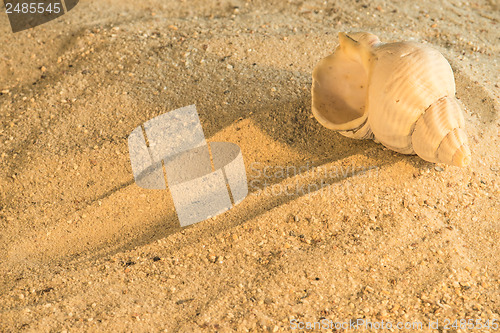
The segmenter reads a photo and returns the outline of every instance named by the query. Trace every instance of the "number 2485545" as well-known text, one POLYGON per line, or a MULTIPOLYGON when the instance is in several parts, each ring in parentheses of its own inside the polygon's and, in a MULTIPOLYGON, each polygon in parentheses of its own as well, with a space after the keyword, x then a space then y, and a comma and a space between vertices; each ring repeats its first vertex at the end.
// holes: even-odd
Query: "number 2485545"
POLYGON ((60 3, 41 3, 43 2, 35 3, 17 3, 15 6, 11 3, 6 3, 6 14, 21 13, 28 14, 28 13, 32 14, 53 13, 57 14, 61 12, 61 8, 60 3))

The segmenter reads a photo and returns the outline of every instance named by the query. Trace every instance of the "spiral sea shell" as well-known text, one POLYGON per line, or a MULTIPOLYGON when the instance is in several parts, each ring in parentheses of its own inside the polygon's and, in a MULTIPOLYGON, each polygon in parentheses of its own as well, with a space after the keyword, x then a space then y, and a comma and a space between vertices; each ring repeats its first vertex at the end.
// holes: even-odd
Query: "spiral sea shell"
POLYGON ((464 129, 464 117, 461 105, 455 97, 455 84, 452 69, 444 57, 436 49, 414 42, 381 43, 378 37, 369 33, 339 33, 340 44, 333 54, 321 60, 313 72, 312 99, 312 111, 317 120, 326 127, 335 130, 348 137, 360 139, 372 139, 395 151, 405 154, 416 154, 427 161, 465 167, 470 163, 471 155, 464 129))

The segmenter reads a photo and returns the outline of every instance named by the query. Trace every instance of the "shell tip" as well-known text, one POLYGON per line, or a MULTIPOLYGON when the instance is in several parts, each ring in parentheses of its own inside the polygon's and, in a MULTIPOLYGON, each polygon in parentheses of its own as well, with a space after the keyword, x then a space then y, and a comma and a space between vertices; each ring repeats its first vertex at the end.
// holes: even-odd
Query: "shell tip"
POLYGON ((465 144, 464 144, 457 150, 453 156, 452 162, 454 166, 464 167, 470 164, 471 160, 471 153, 469 147, 465 144))

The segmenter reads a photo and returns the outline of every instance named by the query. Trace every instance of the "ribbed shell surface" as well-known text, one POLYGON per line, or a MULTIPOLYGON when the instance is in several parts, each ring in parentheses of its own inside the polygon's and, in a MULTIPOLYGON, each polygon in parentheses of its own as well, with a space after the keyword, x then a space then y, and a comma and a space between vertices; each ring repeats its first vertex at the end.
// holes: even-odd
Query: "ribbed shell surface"
POLYGON ((401 42, 382 45, 374 49, 375 62, 371 70, 368 97, 368 122, 376 139, 390 149, 406 154, 414 153, 411 135, 417 120, 431 105, 442 97, 455 95, 455 87, 452 69, 447 61, 438 51, 420 44, 409 42, 401 42))

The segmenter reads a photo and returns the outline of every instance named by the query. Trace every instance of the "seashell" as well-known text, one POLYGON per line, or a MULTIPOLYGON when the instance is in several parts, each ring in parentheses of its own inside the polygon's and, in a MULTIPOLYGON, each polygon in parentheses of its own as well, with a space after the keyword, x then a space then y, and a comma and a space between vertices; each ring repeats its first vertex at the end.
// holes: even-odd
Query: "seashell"
POLYGON ((362 32, 349 34, 339 33, 340 44, 333 53, 320 61, 313 71, 312 98, 312 111, 316 119, 327 128, 337 131, 347 137, 359 139, 372 139, 395 151, 405 154, 416 154, 427 161, 465 167, 470 163, 471 155, 464 127, 463 107, 455 97, 455 84, 452 69, 441 53, 430 47, 414 42, 381 43, 378 37, 372 34, 362 32))

